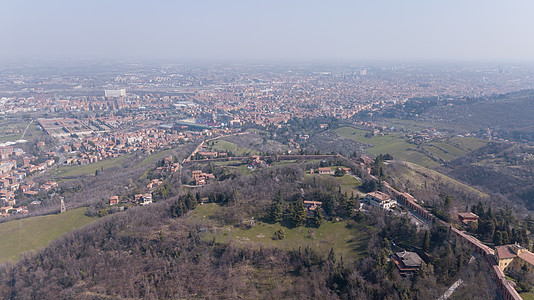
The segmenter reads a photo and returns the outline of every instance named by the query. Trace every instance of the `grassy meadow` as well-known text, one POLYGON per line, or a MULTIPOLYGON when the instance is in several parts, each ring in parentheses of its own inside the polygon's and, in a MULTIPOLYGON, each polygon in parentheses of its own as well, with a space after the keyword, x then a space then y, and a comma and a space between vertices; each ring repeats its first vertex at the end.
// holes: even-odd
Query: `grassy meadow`
POLYGON ((46 247, 49 243, 63 234, 93 222, 96 218, 86 216, 85 212, 88 208, 77 208, 61 214, 57 214, 32 217, 0 223, 0 264, 8 261, 15 262, 21 253, 46 247))

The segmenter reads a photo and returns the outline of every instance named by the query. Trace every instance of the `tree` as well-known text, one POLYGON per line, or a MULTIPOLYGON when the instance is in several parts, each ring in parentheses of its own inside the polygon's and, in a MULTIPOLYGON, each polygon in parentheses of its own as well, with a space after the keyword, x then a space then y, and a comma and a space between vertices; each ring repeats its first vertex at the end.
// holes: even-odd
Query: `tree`
POLYGON ((318 206, 314 212, 314 216, 312 220, 312 226, 316 228, 319 228, 324 220, 321 210, 318 206))
POLYGON ((276 240, 283 240, 285 237, 285 231, 282 229, 280 229, 273 234, 273 239, 276 240))
POLYGON ((306 213, 306 209, 304 206, 302 198, 299 196, 297 200, 293 205, 292 212, 291 210, 290 218, 291 224, 295 227, 297 227, 303 225, 306 220, 307 216, 306 213))
POLYGON ((170 212, 172 217, 176 218, 182 216, 183 214, 186 210, 182 201, 178 200, 176 202, 171 205, 170 212))
POLYGON ((239 199, 239 193, 237 189, 233 189, 232 194, 229 200, 230 203, 233 204, 237 204, 239 199))
POLYGON ((195 196, 192 195, 189 191, 185 198, 185 202, 184 200, 185 205, 188 210, 192 210, 195 209, 198 203, 195 196))
POLYGON ((452 198, 448 195, 444 197, 444 208, 447 213, 450 208, 451 208, 452 204, 452 198))
POLYGON ((423 242, 423 250, 426 252, 430 250, 430 234, 428 230, 425 233, 424 239, 423 242))
POLYGON ((362 185, 362 189, 367 192, 371 192, 376 191, 378 187, 376 181, 375 181, 372 179, 367 179, 366 181, 365 179, 362 185))
POLYGON ((274 223, 279 222, 281 222, 283 218, 283 213, 284 209, 282 203, 278 201, 275 199, 271 205, 269 212, 268 219, 269 221, 274 223))
POLYGON ((382 165, 379 170, 378 176, 380 179, 381 180, 385 180, 385 176, 386 178, 382 165))
POLYGON ((339 177, 343 177, 346 173, 346 171, 345 170, 341 168, 337 168, 334 173, 334 176, 339 177))

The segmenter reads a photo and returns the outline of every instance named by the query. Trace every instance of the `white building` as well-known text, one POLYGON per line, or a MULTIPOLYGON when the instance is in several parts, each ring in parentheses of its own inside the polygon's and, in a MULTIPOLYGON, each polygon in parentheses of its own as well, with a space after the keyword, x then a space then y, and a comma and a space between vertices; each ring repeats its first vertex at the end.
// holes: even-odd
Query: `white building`
POLYGON ((377 191, 376 192, 372 192, 367 194, 364 198, 364 202, 368 203, 373 206, 379 207, 386 210, 389 210, 397 205, 397 202, 388 195, 384 193, 377 191))
POLYGON ((105 97, 122 97, 126 96, 126 91, 125 89, 121 89, 119 90, 105 90, 105 97))

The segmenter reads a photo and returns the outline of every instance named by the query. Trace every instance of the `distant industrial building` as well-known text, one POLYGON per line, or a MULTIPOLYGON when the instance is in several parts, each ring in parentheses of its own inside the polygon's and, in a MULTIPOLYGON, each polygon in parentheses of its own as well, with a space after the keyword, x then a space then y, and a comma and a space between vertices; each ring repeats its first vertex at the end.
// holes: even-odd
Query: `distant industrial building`
POLYGON ((122 97, 126 96, 126 91, 125 89, 121 89, 119 90, 105 90, 105 97, 122 97))

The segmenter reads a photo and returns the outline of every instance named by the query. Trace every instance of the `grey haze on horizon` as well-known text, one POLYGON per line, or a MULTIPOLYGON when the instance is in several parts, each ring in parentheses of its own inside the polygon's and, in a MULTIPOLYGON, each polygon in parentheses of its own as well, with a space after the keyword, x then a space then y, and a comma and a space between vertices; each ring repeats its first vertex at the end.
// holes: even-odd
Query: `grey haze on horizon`
POLYGON ((326 61, 397 60, 491 61, 534 62, 534 18, 530 17, 534 9, 534 1, 524 0, 496 1, 466 0, 344 1, 246 1, 242 0, 230 1, 122 1, 118 0, 70 1, 34 1, 22 0, 12 1, 2 0, 0 4, 0 60, 39 59, 123 59, 237 61, 326 61))

